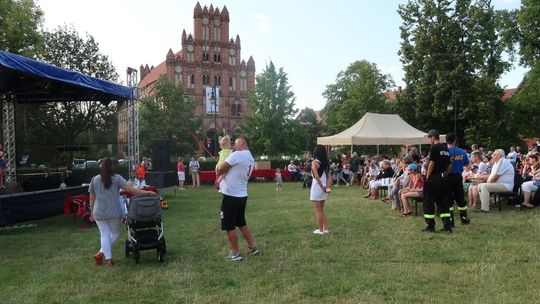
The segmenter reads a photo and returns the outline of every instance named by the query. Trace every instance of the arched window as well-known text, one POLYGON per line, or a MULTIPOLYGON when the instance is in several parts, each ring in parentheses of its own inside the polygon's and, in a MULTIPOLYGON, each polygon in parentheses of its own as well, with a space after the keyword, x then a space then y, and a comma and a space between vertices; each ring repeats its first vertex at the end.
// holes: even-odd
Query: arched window
POLYGON ((231 91, 235 91, 236 89, 236 79, 234 77, 230 77, 229 80, 229 90, 231 91))
POLYGON ((203 25, 202 30, 202 40, 204 41, 209 40, 209 27, 205 25, 203 25))
POLYGON ((238 100, 234 100, 231 105, 231 116, 237 117, 241 115, 242 111, 242 106, 240 101, 238 100))

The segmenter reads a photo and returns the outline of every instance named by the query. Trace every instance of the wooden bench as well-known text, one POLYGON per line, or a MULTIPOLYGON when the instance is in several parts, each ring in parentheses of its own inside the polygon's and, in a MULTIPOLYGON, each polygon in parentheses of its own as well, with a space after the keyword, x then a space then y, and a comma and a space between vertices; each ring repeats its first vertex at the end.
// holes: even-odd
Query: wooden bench
POLYGON ((418 204, 421 203, 423 204, 424 200, 424 198, 422 197, 415 197, 411 198, 408 198, 414 201, 415 207, 415 216, 418 216, 418 204))
POLYGON ((500 192, 490 192, 490 196, 493 196, 494 198, 494 203, 497 207, 498 206, 499 211, 502 211, 502 206, 501 199, 502 197, 509 198, 514 198, 514 199, 518 197, 518 193, 516 193, 512 191, 504 191, 500 192))

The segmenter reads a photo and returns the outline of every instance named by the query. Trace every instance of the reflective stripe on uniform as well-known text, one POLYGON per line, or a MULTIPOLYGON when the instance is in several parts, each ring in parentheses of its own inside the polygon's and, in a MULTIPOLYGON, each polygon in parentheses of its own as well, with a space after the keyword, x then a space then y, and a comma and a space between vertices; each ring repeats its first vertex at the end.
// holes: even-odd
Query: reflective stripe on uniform
POLYGON ((427 219, 434 219, 435 217, 435 215, 433 214, 424 214, 424 217, 427 219))
POLYGON ((447 217, 451 217, 451 214, 449 213, 441 213, 440 216, 442 218, 447 217))
POLYGON ((449 210, 450 211, 454 211, 454 207, 450 207, 449 210))
POLYGON ((467 210, 469 208, 466 206, 462 207, 458 207, 458 210, 461 211, 467 210))

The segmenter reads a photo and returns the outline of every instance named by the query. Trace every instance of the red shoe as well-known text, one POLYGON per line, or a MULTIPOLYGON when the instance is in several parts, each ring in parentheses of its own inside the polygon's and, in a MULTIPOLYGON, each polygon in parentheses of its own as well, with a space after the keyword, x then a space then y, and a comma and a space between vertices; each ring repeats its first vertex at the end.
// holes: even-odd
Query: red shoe
POLYGON ((95 260, 97 266, 101 266, 103 265, 103 261, 104 255, 102 252, 99 252, 94 256, 95 260))

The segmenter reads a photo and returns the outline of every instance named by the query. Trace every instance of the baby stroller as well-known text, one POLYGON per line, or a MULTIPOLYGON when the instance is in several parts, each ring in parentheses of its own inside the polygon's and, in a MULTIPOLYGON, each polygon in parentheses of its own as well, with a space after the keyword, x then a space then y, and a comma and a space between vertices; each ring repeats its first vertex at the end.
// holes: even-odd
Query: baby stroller
POLYGON ((128 236, 125 242, 125 253, 128 258, 131 252, 136 263, 139 264, 140 254, 141 250, 157 249, 157 257, 159 262, 163 262, 166 251, 166 243, 163 234, 162 211, 159 197, 132 197, 128 206, 128 215, 126 224, 127 226, 128 236))

